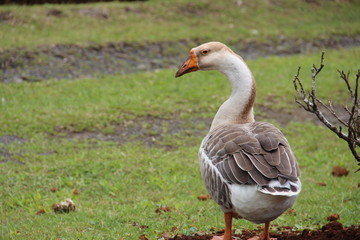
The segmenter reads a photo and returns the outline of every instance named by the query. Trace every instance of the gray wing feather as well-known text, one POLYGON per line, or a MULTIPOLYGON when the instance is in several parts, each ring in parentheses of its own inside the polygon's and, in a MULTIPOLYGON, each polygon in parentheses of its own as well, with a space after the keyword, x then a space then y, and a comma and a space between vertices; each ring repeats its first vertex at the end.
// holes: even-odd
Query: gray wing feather
POLYGON ((250 160, 245 154, 238 152, 239 153, 234 153, 233 156, 238 167, 243 170, 246 171, 250 171, 254 166, 250 160))
POLYGON ((268 123, 257 122, 246 125, 242 125, 238 124, 222 126, 212 131, 208 136, 203 146, 206 153, 209 158, 216 166, 219 172, 228 183, 249 184, 255 182, 260 185, 267 185, 271 179, 277 179, 282 182, 288 180, 295 181, 300 173, 296 160, 286 139, 280 131, 272 125, 268 123))

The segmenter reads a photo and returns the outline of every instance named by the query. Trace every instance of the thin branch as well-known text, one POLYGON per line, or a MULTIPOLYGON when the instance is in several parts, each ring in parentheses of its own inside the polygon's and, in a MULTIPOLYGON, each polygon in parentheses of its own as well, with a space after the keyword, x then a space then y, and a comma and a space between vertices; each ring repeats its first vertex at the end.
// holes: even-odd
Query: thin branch
POLYGON ((348 71, 347 76, 344 72, 344 71, 337 70, 339 71, 337 72, 341 75, 340 76, 344 81, 346 85, 350 95, 353 98, 354 97, 352 89, 348 81, 349 76, 349 72, 348 71))
POLYGON ((358 97, 358 93, 360 74, 360 68, 358 71, 355 82, 355 89, 353 90, 349 81, 349 73, 345 74, 344 71, 338 71, 345 83, 350 96, 352 99, 352 105, 349 110, 348 105, 343 108, 348 113, 349 117, 347 121, 341 119, 334 109, 331 100, 328 105, 324 104, 316 95, 316 76, 320 73, 324 66, 323 62, 324 60, 324 51, 321 56, 320 67, 313 65, 311 72, 312 85, 310 91, 306 92, 299 77, 301 68, 299 67, 293 81, 294 87, 301 99, 295 98, 296 103, 303 107, 307 111, 315 114, 320 121, 340 138, 346 141, 350 150, 354 157, 358 162, 359 167, 360 165, 360 157, 356 150, 356 147, 360 147, 360 114, 358 97), (318 107, 318 104, 325 108, 329 113, 333 115, 340 124, 347 128, 347 133, 343 132, 342 126, 337 127, 329 121, 318 107))
POLYGON ((344 108, 349 115, 351 115, 351 112, 348 108, 348 106, 345 106, 344 108))
POLYGON ((323 103, 320 99, 316 99, 317 102, 319 103, 333 115, 340 123, 347 127, 348 127, 348 123, 342 120, 337 114, 333 108, 332 103, 333 102, 329 101, 329 106, 323 103))

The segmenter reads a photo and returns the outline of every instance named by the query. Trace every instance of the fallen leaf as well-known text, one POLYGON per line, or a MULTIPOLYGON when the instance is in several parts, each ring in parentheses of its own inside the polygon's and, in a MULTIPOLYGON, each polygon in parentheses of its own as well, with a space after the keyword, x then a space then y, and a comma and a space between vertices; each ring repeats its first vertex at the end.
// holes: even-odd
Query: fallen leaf
POLYGON ((45 211, 46 210, 43 209, 39 210, 37 213, 36 211, 36 215, 41 215, 45 213, 45 211))
POLYGON ((150 227, 146 225, 145 225, 140 225, 139 228, 142 229, 146 229, 150 227))
POLYGON ((328 185, 324 182, 320 182, 316 183, 318 186, 326 186, 328 185))
POLYGON ((143 234, 139 236, 139 240, 148 240, 147 236, 144 234, 143 234))
POLYGON ((333 167, 333 168, 332 172, 331 172, 333 176, 339 177, 343 176, 347 176, 349 172, 350 171, 345 168, 338 166, 337 166, 333 167))
POLYGON ((289 215, 291 214, 294 214, 295 212, 295 210, 294 209, 290 209, 285 213, 289 215))
POLYGON ((160 235, 161 238, 159 239, 170 239, 171 237, 171 235, 167 232, 164 233, 160 235))
POLYGON ((76 188, 73 192, 73 195, 78 195, 79 194, 79 190, 77 189, 76 188))
POLYGON ((171 208, 166 206, 164 206, 157 208, 155 211, 156 213, 161 214, 163 212, 167 212, 171 211, 171 208))
POLYGON ((201 195, 197 196, 197 199, 201 201, 204 201, 209 199, 211 197, 208 195, 201 195))
POLYGON ((334 214, 332 214, 327 217, 327 220, 331 222, 334 221, 336 221, 340 219, 340 215, 336 213, 334 214))
POLYGON ((57 190, 58 189, 54 187, 49 190, 52 192, 56 192, 57 190))

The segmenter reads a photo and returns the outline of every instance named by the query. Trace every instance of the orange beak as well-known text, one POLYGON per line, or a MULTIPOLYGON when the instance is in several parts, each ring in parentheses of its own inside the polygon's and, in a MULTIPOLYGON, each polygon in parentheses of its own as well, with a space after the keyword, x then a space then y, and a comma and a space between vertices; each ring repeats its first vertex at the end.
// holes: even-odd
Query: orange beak
POLYGON ((175 78, 176 76, 176 78, 188 73, 199 70, 199 67, 197 63, 197 58, 192 49, 190 52, 190 55, 179 69, 176 73, 175 78))

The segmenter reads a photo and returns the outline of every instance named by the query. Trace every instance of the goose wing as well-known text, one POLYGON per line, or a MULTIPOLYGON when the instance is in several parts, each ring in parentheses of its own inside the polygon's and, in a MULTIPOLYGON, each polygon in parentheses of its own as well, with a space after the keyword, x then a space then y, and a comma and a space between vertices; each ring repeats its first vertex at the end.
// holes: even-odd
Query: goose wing
POLYGON ((247 124, 236 124, 220 126, 209 133, 207 137, 203 140, 202 148, 206 156, 219 173, 224 180, 231 184, 256 184, 262 187, 271 185, 272 180, 277 180, 280 184, 284 184, 288 181, 296 182, 300 174, 299 168, 295 157, 286 138, 276 127, 269 123, 258 122, 247 124))

